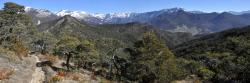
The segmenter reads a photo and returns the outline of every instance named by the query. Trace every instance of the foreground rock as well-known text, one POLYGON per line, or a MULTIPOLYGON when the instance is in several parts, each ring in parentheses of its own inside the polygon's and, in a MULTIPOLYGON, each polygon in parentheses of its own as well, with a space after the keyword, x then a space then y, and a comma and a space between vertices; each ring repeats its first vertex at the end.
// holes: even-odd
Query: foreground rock
POLYGON ((21 59, 15 56, 12 56, 0 55, 0 83, 49 83, 47 82, 52 83, 98 83, 103 82, 110 83, 110 81, 102 77, 100 77, 93 74, 95 73, 82 69, 80 69, 76 71, 70 71, 68 72, 63 70, 67 69, 63 66, 59 64, 61 64, 65 61, 64 60, 60 60, 56 62, 47 64, 38 64, 41 63, 46 63, 51 62, 46 59, 40 57, 44 56, 40 54, 36 54, 34 55, 29 55, 28 57, 24 57, 21 59))
POLYGON ((36 67, 36 63, 39 61, 37 57, 34 55, 29 56, 27 57, 23 57, 22 60, 14 57, 4 56, 5 55, 0 55, 0 69, 6 69, 13 70, 12 72, 7 78, 0 80, 0 83, 42 83, 44 79, 44 74, 40 67, 36 67))

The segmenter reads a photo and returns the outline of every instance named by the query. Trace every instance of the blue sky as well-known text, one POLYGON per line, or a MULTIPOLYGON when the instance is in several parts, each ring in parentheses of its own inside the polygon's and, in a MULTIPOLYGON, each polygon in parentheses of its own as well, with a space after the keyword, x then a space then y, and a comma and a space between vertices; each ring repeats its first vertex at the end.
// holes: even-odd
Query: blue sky
POLYGON ((187 10, 198 10, 207 12, 211 12, 232 11, 243 11, 250 10, 250 0, 0 0, 0 6, 3 7, 3 3, 8 2, 15 2, 23 5, 32 7, 37 8, 47 9, 54 12, 59 11, 63 9, 74 10, 80 10, 88 12, 97 13, 102 13, 123 12, 144 12, 156 10, 171 8, 178 7, 183 8, 187 10))

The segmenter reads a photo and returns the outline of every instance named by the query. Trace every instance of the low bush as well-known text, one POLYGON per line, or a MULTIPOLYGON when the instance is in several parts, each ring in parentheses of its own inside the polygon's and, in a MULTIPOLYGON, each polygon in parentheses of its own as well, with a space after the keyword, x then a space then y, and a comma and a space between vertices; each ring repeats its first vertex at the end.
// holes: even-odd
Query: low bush
POLYGON ((44 55, 44 59, 45 59, 53 63, 55 63, 59 61, 59 57, 51 54, 46 54, 44 55))
POLYGON ((57 76, 53 76, 49 81, 49 83, 55 83, 62 80, 63 78, 61 76, 55 75, 57 76))
POLYGON ((23 57, 27 57, 28 55, 28 50, 25 46, 22 41, 16 41, 14 44, 12 50, 13 48, 13 50, 16 54, 17 56, 18 54, 19 58, 23 57))

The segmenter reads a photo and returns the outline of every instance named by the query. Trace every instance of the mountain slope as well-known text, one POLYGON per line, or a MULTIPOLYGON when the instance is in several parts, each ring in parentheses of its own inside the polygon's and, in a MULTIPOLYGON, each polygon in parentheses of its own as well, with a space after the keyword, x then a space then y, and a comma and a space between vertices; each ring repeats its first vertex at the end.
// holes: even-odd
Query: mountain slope
POLYGON ((93 39, 93 38, 98 37, 96 32, 95 32, 97 28, 96 28, 92 26, 89 26, 86 22, 84 25, 84 23, 77 20, 76 18, 75 18, 67 15, 63 17, 58 19, 54 20, 41 24, 37 27, 39 27, 38 29, 42 32, 49 32, 58 37, 59 37, 66 34, 67 35, 77 36, 77 37, 93 39))
POLYGON ((48 10, 41 9, 37 9, 29 7, 25 7, 25 13, 30 16, 31 16, 34 23, 38 25, 42 23, 57 19, 59 17, 48 10))
POLYGON ((194 60, 195 61, 200 62, 209 69, 213 73, 209 79, 210 80, 214 82, 218 82, 222 83, 229 82, 248 82, 250 73, 249 71, 250 69, 250 63, 249 65, 250 58, 249 53, 250 43, 249 38, 250 40, 250 26, 247 26, 247 27, 235 29, 228 30, 221 32, 202 37, 182 44, 176 47, 175 47, 174 51, 177 56, 180 57, 190 60, 194 60))
POLYGON ((134 23, 120 24, 111 24, 101 25, 99 26, 100 31, 104 32, 103 35, 121 40, 128 43, 132 43, 136 41, 137 40, 142 37, 143 33, 147 32, 148 31, 154 31, 161 40, 165 41, 169 47, 172 47, 181 43, 188 40, 192 39, 192 35, 188 33, 183 33, 181 32, 177 33, 173 33, 168 31, 162 30, 155 28, 152 26, 145 24, 144 24, 133 22, 134 23))
POLYGON ((115 39, 120 40, 125 43, 133 45, 132 44, 132 43, 142 36, 143 33, 149 31, 155 31, 163 40, 167 42, 170 47, 172 47, 175 45, 179 44, 184 41, 188 40, 192 38, 192 35, 188 33, 174 33, 162 30, 157 29, 152 26, 146 24, 136 23, 119 24, 115 24, 97 25, 98 26, 87 24, 89 23, 84 23, 79 21, 75 18, 67 15, 68 16, 65 16, 56 20, 55 20, 41 24, 38 27, 39 30, 43 32, 49 32, 55 35, 56 36, 60 36, 64 34, 70 34, 81 38, 88 39, 96 39, 107 38, 111 38, 115 39))

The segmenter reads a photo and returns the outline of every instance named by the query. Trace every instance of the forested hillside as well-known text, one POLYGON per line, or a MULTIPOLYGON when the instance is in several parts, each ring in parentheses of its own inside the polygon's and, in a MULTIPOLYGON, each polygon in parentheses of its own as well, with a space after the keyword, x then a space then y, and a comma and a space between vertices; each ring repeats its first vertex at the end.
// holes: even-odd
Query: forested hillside
POLYGON ((205 67, 206 69, 204 70, 206 75, 200 75, 202 76, 208 80, 210 80, 213 82, 225 82, 229 83, 234 82, 240 82, 245 83, 249 81, 249 77, 250 73, 248 72, 249 70, 249 63, 250 59, 249 54, 249 49, 250 41, 249 43, 250 33, 250 27, 248 26, 246 27, 237 29, 233 29, 205 36, 198 39, 192 40, 175 47, 174 52, 176 56, 189 60, 194 61, 192 62, 194 63, 189 65, 195 68, 192 68, 192 73, 197 73, 199 76, 199 71, 200 71, 199 67, 205 67))

